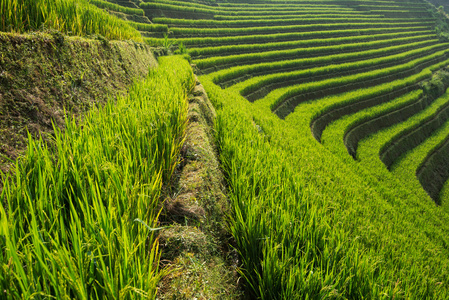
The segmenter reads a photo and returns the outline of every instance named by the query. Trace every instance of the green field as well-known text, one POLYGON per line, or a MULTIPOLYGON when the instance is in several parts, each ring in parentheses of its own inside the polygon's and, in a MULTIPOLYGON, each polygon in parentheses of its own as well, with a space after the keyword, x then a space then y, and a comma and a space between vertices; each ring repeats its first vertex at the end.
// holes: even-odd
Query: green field
POLYGON ((215 108, 214 135, 232 209, 227 225, 239 258, 238 272, 246 296, 251 299, 449 299, 449 123, 449 19, 426 1, 417 0, 373 1, 369 0, 213 1, 188 0, 128 1, 96 0, 91 3, 119 17, 149 45, 161 47, 164 53, 179 53, 183 55, 160 59, 160 65, 146 81, 132 88, 129 97, 90 114, 79 129, 73 121, 67 121, 67 131, 56 134, 54 148, 47 149, 43 142, 30 140, 28 151, 3 189, 0 236, 0 262, 4 271, 0 276, 0 286, 11 298, 47 296, 85 298, 155 298, 159 281, 168 270, 156 268, 161 253, 158 249, 158 198, 165 183, 170 181, 181 149, 186 122, 185 99, 194 82, 186 58, 191 63, 215 108), (142 16, 147 17, 152 23, 140 22, 142 16), (99 154, 85 159, 91 150, 99 154))

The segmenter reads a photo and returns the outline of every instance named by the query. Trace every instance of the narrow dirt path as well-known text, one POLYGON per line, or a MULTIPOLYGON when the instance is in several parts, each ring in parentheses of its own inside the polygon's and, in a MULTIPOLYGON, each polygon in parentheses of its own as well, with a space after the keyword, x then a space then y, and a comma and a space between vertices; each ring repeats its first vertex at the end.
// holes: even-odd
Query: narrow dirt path
POLYGON ((238 286, 238 276, 236 269, 238 262, 237 254, 230 246, 233 240, 226 227, 226 216, 231 211, 226 195, 225 180, 220 169, 214 142, 213 127, 215 116, 215 111, 202 85, 197 80, 197 85, 189 96, 188 123, 186 140, 181 153, 182 159, 166 197, 160 219, 162 225, 167 226, 160 234, 161 266, 172 271, 162 279, 157 299, 241 299, 241 293, 238 286))

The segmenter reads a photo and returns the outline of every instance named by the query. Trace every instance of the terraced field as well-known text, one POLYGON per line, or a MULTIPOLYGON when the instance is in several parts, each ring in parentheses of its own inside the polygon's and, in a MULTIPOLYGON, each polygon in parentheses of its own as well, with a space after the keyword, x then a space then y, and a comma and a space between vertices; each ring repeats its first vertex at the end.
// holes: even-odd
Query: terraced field
POLYGON ((449 299, 449 293, 449 132, 449 42, 441 32, 440 24, 449 24, 444 14, 422 0, 326 0, 256 1, 246 2, 147 0, 111 1, 96 0, 91 2, 126 20, 141 33, 147 43, 176 51, 190 59, 217 110, 216 135, 222 166, 227 175, 230 200, 234 209, 229 226, 234 237, 241 261, 240 273, 250 296, 261 299, 385 299, 449 299))
POLYGON ((129 0, 114 3, 141 9, 152 24, 135 23, 147 43, 173 49, 188 55, 218 112, 216 131, 223 167, 227 174, 234 213, 230 226, 242 261, 241 273, 252 296, 263 299, 328 298, 370 298, 445 299, 448 295, 448 267, 449 193, 449 128, 449 95, 445 92, 449 82, 449 42, 440 31, 448 23, 443 14, 423 0, 392 1, 324 0, 225 2, 158 0, 154 1, 129 0))
MULTIPOLYGON (((303 102, 318 108, 310 123, 311 133, 319 142, 326 143, 322 136, 326 136, 330 124, 347 116, 351 116, 372 107, 386 106, 371 115, 357 118, 343 129, 341 139, 349 155, 357 159, 358 144, 364 138, 381 130, 399 123, 427 109, 432 102, 442 94, 432 95, 425 93, 417 97, 413 96, 434 73, 445 69, 449 62, 449 43, 440 40, 434 31, 435 19, 426 3, 417 1, 290 1, 288 5, 282 2, 226 3, 211 3, 192 1, 144 1, 139 5, 156 26, 166 26, 167 32, 159 31, 144 32, 148 43, 163 45, 167 41, 162 37, 169 31, 170 43, 185 45, 192 60, 202 74, 206 74, 220 87, 237 91, 249 101, 268 108, 282 119, 295 119, 295 109, 299 111, 303 102), (409 101, 393 106, 387 104, 408 94, 409 101)), ((396 134, 379 152, 382 161, 389 169, 402 158, 403 153, 416 147, 440 128, 446 119, 436 118, 431 125, 415 125, 396 134)), ((423 187, 436 202, 440 204, 439 193, 443 184, 435 185, 422 178, 424 173, 440 173, 441 182, 447 181, 449 174, 435 171, 438 165, 429 157, 422 157, 427 163, 416 173, 423 187)))

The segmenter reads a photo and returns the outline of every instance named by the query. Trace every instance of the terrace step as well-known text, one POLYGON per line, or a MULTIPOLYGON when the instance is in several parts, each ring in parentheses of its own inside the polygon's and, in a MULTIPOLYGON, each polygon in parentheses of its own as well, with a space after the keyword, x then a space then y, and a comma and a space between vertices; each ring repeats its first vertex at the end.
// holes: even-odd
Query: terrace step
MULTIPOLYGON (((214 61, 214 67, 204 67, 201 60, 194 60, 194 63, 198 65, 203 73, 207 74, 224 69, 237 66, 264 63, 298 59, 305 59, 310 58, 310 61, 315 64, 317 59, 334 55, 340 57, 344 54, 348 54, 361 52, 359 44, 353 44, 354 48, 349 47, 343 51, 337 47, 320 47, 323 52, 314 52, 310 51, 305 47, 303 51, 298 51, 302 49, 271 52, 269 55, 265 53, 250 55, 244 55, 231 57, 234 61, 225 57, 220 57, 221 63, 218 59, 214 61)), ((397 46, 391 46, 391 48, 398 47, 398 49, 392 49, 383 53, 385 55, 396 53, 406 50, 407 41, 397 41, 394 43, 389 43, 397 46)), ((410 48, 414 49, 420 46, 428 46, 437 44, 437 40, 424 40, 424 41, 413 43, 417 45, 410 44, 410 48)), ((373 50, 386 48, 384 43, 377 43, 365 48, 365 50, 373 50)), ((207 63, 211 64, 210 61, 207 63)))
POLYGON ((446 182, 449 178, 449 168, 446 166, 449 166, 449 135, 444 142, 432 152, 428 156, 416 173, 418 179, 423 187, 429 195, 437 204, 441 204, 441 200, 439 197, 441 190, 446 182))
POLYGON ((349 154, 355 159, 356 159, 357 150, 359 141, 360 141, 366 137, 381 130, 402 122, 414 115, 423 110, 431 104, 431 99, 425 96, 421 96, 420 98, 412 103, 408 103, 404 106, 397 108, 393 111, 387 111, 380 115, 371 118, 351 127, 346 133, 343 138, 345 146, 349 154))
MULTIPOLYGON (((323 89, 290 96, 276 106, 272 108, 273 112, 283 119, 294 110, 295 107, 302 102, 309 101, 340 93, 346 92, 357 89, 375 86, 388 82, 411 76, 418 73, 423 69, 437 63, 445 60, 447 56, 441 56, 421 63, 410 69, 398 72, 383 76, 376 77, 375 79, 371 78, 363 80, 358 80, 345 85, 341 85, 323 89)), ((322 132, 315 131, 315 138, 320 137, 322 132)), ((350 113, 353 113, 352 109, 350 113)))
MULTIPOLYGON (((327 74, 312 76, 309 74, 305 74, 289 80, 281 76, 278 78, 271 81, 254 91, 249 93, 242 91, 242 95, 250 101, 253 102, 266 96, 271 91, 279 88, 301 84, 310 82, 319 81, 336 77, 342 77, 375 70, 378 69, 382 69, 395 66, 395 65, 404 64, 418 58, 423 57, 423 52, 412 56, 394 61, 376 64, 369 66, 361 67, 356 63, 361 61, 357 60, 352 70, 336 71, 325 68, 324 71, 328 71, 327 74)), ((432 53, 436 52, 439 49, 435 49, 432 53)), ((385 56, 378 56, 381 58, 385 56)))
MULTIPOLYGON (((414 148, 420 144, 429 137, 449 119, 449 103, 442 107, 433 115, 425 119, 419 124, 402 132, 401 134, 390 141, 387 146, 382 148, 379 154, 381 160, 389 170, 404 152, 414 148)), ((446 89, 449 85, 449 80, 445 82, 446 89)))

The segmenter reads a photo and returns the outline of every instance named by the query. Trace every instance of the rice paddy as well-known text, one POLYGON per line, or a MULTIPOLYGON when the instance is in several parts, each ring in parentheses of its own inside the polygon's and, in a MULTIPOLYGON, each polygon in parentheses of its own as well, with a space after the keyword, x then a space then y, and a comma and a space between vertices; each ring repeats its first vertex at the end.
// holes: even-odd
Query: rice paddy
MULTIPOLYGON (((449 47, 444 28, 449 27, 445 14, 425 1, 311 0, 234 2, 210 1, 112 1, 94 1, 99 5, 134 19, 143 14, 153 23, 126 21, 150 45, 163 47, 166 52, 182 52, 193 66, 217 112, 214 128, 217 148, 228 186, 228 198, 233 209, 228 225, 241 261, 238 270, 248 297, 258 299, 446 299, 449 295, 449 231, 448 168, 449 134, 448 125, 449 47)), ((2 192, 3 203, 0 235, 1 265, 5 271, 0 279, 0 289, 10 291, 11 298, 39 296, 90 298, 154 298, 158 282, 166 270, 158 270, 158 197, 162 184, 170 179, 183 140, 185 93, 193 85, 192 72, 186 60, 161 58, 161 66, 151 74, 148 81, 132 88, 127 104, 107 104, 107 115, 95 111, 80 127, 68 119, 66 133, 57 132, 53 148, 31 138, 28 152, 2 192), (87 156, 94 149, 95 155, 87 156)))

